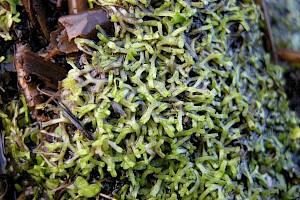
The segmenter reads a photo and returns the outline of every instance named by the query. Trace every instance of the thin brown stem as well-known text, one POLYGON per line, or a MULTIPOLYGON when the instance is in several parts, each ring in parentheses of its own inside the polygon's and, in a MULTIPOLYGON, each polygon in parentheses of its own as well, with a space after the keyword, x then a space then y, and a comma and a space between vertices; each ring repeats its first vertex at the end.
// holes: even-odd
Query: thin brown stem
POLYGON ((37 16, 37 19, 41 28, 42 31, 47 41, 49 42, 50 36, 50 34, 47 23, 46 18, 45 8, 42 1, 40 0, 33 0, 32 3, 37 16))
POLYGON ((116 200, 116 199, 108 195, 102 193, 98 194, 102 197, 103 197, 110 200, 116 200))
POLYGON ((270 17, 268 13, 268 9, 266 4, 264 0, 256 0, 256 3, 261 6, 262 10, 263 10, 264 18, 265 18, 264 21, 265 25, 264 27, 266 35, 267 43, 267 47, 268 51, 272 54, 273 62, 274 60, 275 64, 278 64, 278 60, 276 48, 273 35, 271 26, 270 21, 270 17))
POLYGON ((280 59, 285 60, 289 62, 300 63, 300 51, 293 51, 285 49, 277 49, 277 55, 278 55, 280 59))
POLYGON ((68 9, 69 15, 76 14, 77 14, 84 11, 88 10, 88 5, 87 0, 68 0, 68 9))

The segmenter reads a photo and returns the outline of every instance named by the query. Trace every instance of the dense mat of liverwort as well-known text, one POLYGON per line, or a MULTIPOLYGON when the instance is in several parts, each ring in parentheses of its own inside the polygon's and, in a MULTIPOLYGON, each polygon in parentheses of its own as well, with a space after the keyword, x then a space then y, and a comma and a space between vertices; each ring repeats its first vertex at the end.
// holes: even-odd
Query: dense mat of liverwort
MULTIPOLYGON (((102 194, 110 195, 117 199, 298 199, 300 189, 299 182, 300 174, 299 163, 300 139, 299 120, 295 114, 289 110, 283 87, 282 68, 271 64, 262 44, 260 28, 262 15, 259 7, 250 0, 239 1, 231 0, 222 1, 206 0, 196 2, 180 0, 158 1, 136 0, 116 1, 93 0, 90 4, 104 6, 115 26, 115 35, 109 35, 99 26, 98 41, 76 38, 75 42, 85 54, 78 60, 69 58, 68 62, 73 67, 62 83, 61 101, 92 131, 94 140, 87 140, 82 132, 78 130, 63 116, 38 125, 29 123, 28 110, 24 100, 14 101, 0 114, 12 155, 18 166, 19 173, 15 174, 15 180, 22 174, 26 173, 36 181, 34 187, 19 181, 15 186, 19 191, 28 190, 28 194, 36 198, 46 195, 53 198, 58 196, 63 199, 77 198, 84 199, 102 194)), ((13 173, 12 167, 8 169, 8 173, 13 173)))

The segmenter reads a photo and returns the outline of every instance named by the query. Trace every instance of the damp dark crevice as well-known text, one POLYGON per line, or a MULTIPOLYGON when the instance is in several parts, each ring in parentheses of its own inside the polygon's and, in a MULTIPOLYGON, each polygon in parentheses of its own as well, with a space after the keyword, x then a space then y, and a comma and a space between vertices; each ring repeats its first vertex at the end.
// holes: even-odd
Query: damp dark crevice
POLYGON ((296 69, 292 69, 287 71, 286 71, 284 75, 285 81, 286 81, 285 88, 284 88, 287 95, 287 97, 289 101, 289 106, 292 110, 296 112, 299 117, 300 117, 300 70, 296 69))

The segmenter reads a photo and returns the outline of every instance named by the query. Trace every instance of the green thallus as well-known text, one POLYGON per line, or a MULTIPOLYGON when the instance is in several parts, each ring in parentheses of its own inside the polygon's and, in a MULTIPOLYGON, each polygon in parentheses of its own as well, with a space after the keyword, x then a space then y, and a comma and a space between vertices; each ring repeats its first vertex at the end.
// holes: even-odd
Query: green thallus
POLYGON ((90 56, 80 58, 83 69, 78 69, 71 58, 67 61, 74 68, 69 71, 67 78, 63 80, 62 101, 84 124, 93 126, 95 142, 86 140, 81 132, 70 126, 70 122, 62 116, 42 124, 41 129, 30 125, 26 103, 13 101, 1 115, 4 131, 13 156, 19 166, 20 172, 28 172, 36 182, 32 195, 36 198, 44 191, 52 198, 63 188, 62 199, 94 197, 101 192, 111 195, 118 199, 261 199, 269 197, 292 199, 298 197, 300 172, 296 157, 299 152, 299 119, 288 108, 288 104, 283 90, 282 69, 269 63, 269 56, 264 53, 259 28, 261 11, 252 1, 207 1, 193 2, 180 0, 162 1, 146 1, 142 0, 112 1, 94 0, 89 3, 106 7, 115 26, 115 36, 109 36, 98 26, 98 42, 86 39, 76 38, 75 42, 82 51, 90 56), (26 144, 35 144, 31 151, 26 144))

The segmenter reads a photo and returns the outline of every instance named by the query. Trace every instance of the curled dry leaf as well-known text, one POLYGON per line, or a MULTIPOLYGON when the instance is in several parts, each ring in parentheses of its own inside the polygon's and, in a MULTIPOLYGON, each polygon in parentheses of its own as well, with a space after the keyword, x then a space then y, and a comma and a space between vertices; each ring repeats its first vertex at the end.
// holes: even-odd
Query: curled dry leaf
POLYGON ((73 39, 77 37, 86 38, 92 38, 96 36, 96 25, 100 26, 105 30, 106 30, 108 34, 113 33, 113 23, 109 19, 105 10, 101 9, 95 10, 88 10, 79 14, 63 16, 59 18, 60 26, 57 30, 52 32, 50 38, 50 43, 48 47, 50 53, 46 56, 46 60, 50 59, 57 54, 61 52, 67 54, 79 51, 76 44, 74 43, 73 39))
POLYGON ((74 15, 63 16, 59 18, 58 22, 59 21, 65 29, 68 37, 69 42, 70 41, 77 37, 92 38, 90 37, 96 34, 96 28, 95 30, 96 25, 98 25, 105 29, 110 30, 113 28, 113 24, 110 21, 105 10, 101 9, 96 9, 98 10, 90 10, 74 15))
POLYGON ((57 30, 52 32, 50 35, 50 43, 47 48, 49 52, 45 59, 47 61, 57 54, 62 53, 68 54, 71 53, 79 51, 79 50, 76 45, 73 41, 68 41, 68 37, 65 31, 66 30, 62 28, 64 27, 59 27, 61 28, 57 30))

